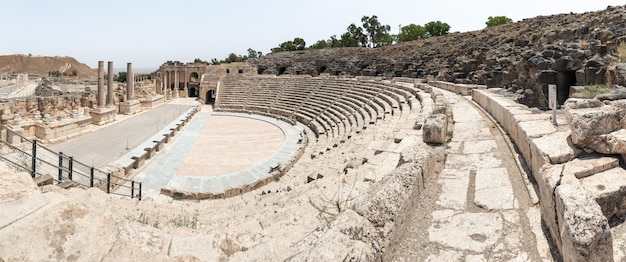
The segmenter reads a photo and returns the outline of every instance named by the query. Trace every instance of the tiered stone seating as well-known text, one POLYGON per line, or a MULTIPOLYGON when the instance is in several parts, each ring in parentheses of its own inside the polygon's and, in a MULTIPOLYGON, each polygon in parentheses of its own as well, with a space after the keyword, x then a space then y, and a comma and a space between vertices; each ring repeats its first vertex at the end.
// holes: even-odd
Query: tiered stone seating
POLYGON ((308 77, 228 77, 222 80, 216 110, 231 111, 239 111, 262 114, 282 119, 293 124, 297 121, 301 123, 312 131, 309 135, 314 138, 319 146, 317 150, 321 153, 327 151, 350 138, 364 129, 380 120, 384 120, 386 116, 404 115, 402 119, 408 119, 407 114, 417 102, 416 96, 419 90, 406 84, 397 84, 389 81, 369 80, 362 80, 343 78, 318 78, 308 77))

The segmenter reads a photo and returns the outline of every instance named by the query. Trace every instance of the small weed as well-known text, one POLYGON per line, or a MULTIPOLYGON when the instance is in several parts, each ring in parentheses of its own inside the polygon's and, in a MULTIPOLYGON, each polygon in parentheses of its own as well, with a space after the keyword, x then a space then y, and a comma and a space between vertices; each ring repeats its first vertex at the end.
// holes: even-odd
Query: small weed
POLYGON ((146 216, 144 212, 142 212, 139 217, 137 221, 138 222, 142 224, 147 225, 149 224, 149 218, 146 216))
POLYGON ((169 221, 175 227, 187 227, 192 229, 196 229, 198 225, 198 213, 194 213, 191 217, 187 213, 183 211, 183 214, 169 221))
POLYGON ((595 97, 596 95, 610 92, 611 90, 608 86, 604 85, 589 85, 584 88, 582 92, 583 97, 590 99, 595 97))
POLYGON ((320 217, 326 221, 329 221, 333 219, 348 208, 350 204, 354 199, 352 195, 356 182, 356 180, 349 192, 345 192, 344 188, 342 187, 342 183, 339 183, 339 187, 332 197, 330 198, 323 194, 321 195, 319 200, 319 204, 314 201, 309 197, 309 201, 310 205, 314 208, 319 211, 320 217))

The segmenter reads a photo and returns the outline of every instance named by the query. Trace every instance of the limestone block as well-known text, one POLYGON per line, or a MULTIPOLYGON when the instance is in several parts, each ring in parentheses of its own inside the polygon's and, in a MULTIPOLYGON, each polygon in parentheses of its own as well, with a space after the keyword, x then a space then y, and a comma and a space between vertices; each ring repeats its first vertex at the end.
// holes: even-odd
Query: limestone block
POLYGON ((572 177, 571 179, 562 179, 561 185, 556 188, 555 193, 556 207, 561 240, 561 255, 565 261, 613 261, 613 255, 612 236, 607 219, 603 214, 600 207, 589 193, 580 184, 576 178, 572 177))
POLYGON ((626 211, 626 170, 620 167, 616 167, 581 179, 580 182, 585 189, 589 192, 600 206, 604 215, 609 219, 610 219, 614 216, 626 211))
POLYGON ((352 210, 348 210, 340 214, 333 221, 319 227, 304 239, 294 244, 301 250, 285 261, 375 261, 378 255, 381 245, 375 237, 377 233, 376 229, 367 220, 360 216, 352 210))
POLYGON ((532 155, 532 167, 538 169, 545 163, 539 162, 545 160, 552 164, 559 164, 567 162, 573 159, 583 152, 579 148, 572 143, 569 132, 557 132, 551 134, 540 137, 541 138, 532 139, 531 146, 533 150, 532 155), (541 160, 535 159, 539 157, 543 158, 541 160))
POLYGON ((564 174, 571 174, 580 179, 585 177, 599 173, 619 166, 619 159, 612 157, 604 157, 597 155, 599 156, 594 156, 582 158, 576 158, 569 162, 565 165, 564 174))
POLYGON ((620 132, 612 135, 607 135, 624 128, 623 118, 626 116, 626 107, 620 107, 605 105, 595 99, 583 102, 576 99, 569 99, 565 105, 565 116, 572 133, 572 141, 578 146, 598 152, 603 153, 616 153, 610 149, 615 146, 615 143, 620 143, 623 136, 620 132), (603 106, 598 106, 599 102, 603 106))
POLYGON ((418 164, 406 163, 397 168, 390 174, 386 176, 379 182, 374 185, 365 193, 359 196, 354 205, 354 210, 359 214, 367 219, 376 226, 385 226, 385 224, 394 221, 395 217, 402 208, 413 190, 419 188, 419 185, 423 184, 422 169, 418 164))
POLYGON ((423 141, 427 143, 431 143, 442 144, 447 141, 447 136, 446 131, 448 127, 447 125, 446 116, 442 114, 433 115, 426 119, 425 123, 422 129, 423 131, 423 141))
POLYGON ((557 247, 561 247, 560 229, 559 229, 556 211, 556 206, 554 196, 554 192, 556 188, 560 183, 564 166, 562 165, 545 165, 538 173, 533 173, 539 188, 539 196, 541 208, 541 216, 552 237, 556 243, 557 247))

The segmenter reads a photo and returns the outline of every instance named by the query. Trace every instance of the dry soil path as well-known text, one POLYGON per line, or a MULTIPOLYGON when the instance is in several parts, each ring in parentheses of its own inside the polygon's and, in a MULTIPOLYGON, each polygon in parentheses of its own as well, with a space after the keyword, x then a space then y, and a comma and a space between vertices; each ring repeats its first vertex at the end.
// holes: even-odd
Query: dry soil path
POLYGON ((515 160, 515 153, 511 151, 504 136, 500 133, 498 127, 483 113, 472 104, 469 97, 464 97, 442 90, 437 90, 447 97, 453 109, 455 122, 452 141, 447 145, 447 157, 445 166, 441 173, 433 177, 424 193, 417 199, 415 212, 406 215, 405 223, 400 227, 406 229, 398 231, 397 243, 388 250, 385 260, 394 261, 547 261, 554 260, 541 228, 539 208, 531 199, 527 190, 525 180, 515 160))

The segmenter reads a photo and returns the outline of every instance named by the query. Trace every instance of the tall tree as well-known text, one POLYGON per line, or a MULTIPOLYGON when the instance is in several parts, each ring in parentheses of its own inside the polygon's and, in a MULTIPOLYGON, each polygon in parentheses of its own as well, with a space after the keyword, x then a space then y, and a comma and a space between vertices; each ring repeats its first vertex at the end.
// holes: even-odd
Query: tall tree
POLYGON ((447 23, 444 23, 440 21, 432 21, 424 25, 424 27, 426 30, 428 34, 428 36, 438 36, 445 35, 449 33, 450 27, 447 23))
POLYGON ((409 25, 401 27, 400 32, 398 36, 398 41, 401 42, 411 41, 425 38, 426 36, 427 31, 426 30, 423 26, 414 24, 409 24, 409 25))
POLYGON ((263 56, 262 52, 254 50, 255 49, 249 48, 247 50, 248 54, 248 58, 256 58, 261 57, 263 56))
POLYGON ((363 16, 361 20, 363 27, 367 33, 369 37, 369 41, 372 47, 378 47, 391 44, 388 39, 392 39, 389 34, 390 29, 390 25, 382 25, 378 20, 378 16, 374 15, 370 17, 368 16, 363 16))
POLYGON ((487 27, 489 27, 506 24, 513 22, 513 20, 512 19, 505 16, 494 16, 496 17, 489 16, 487 21, 486 23, 487 27))

